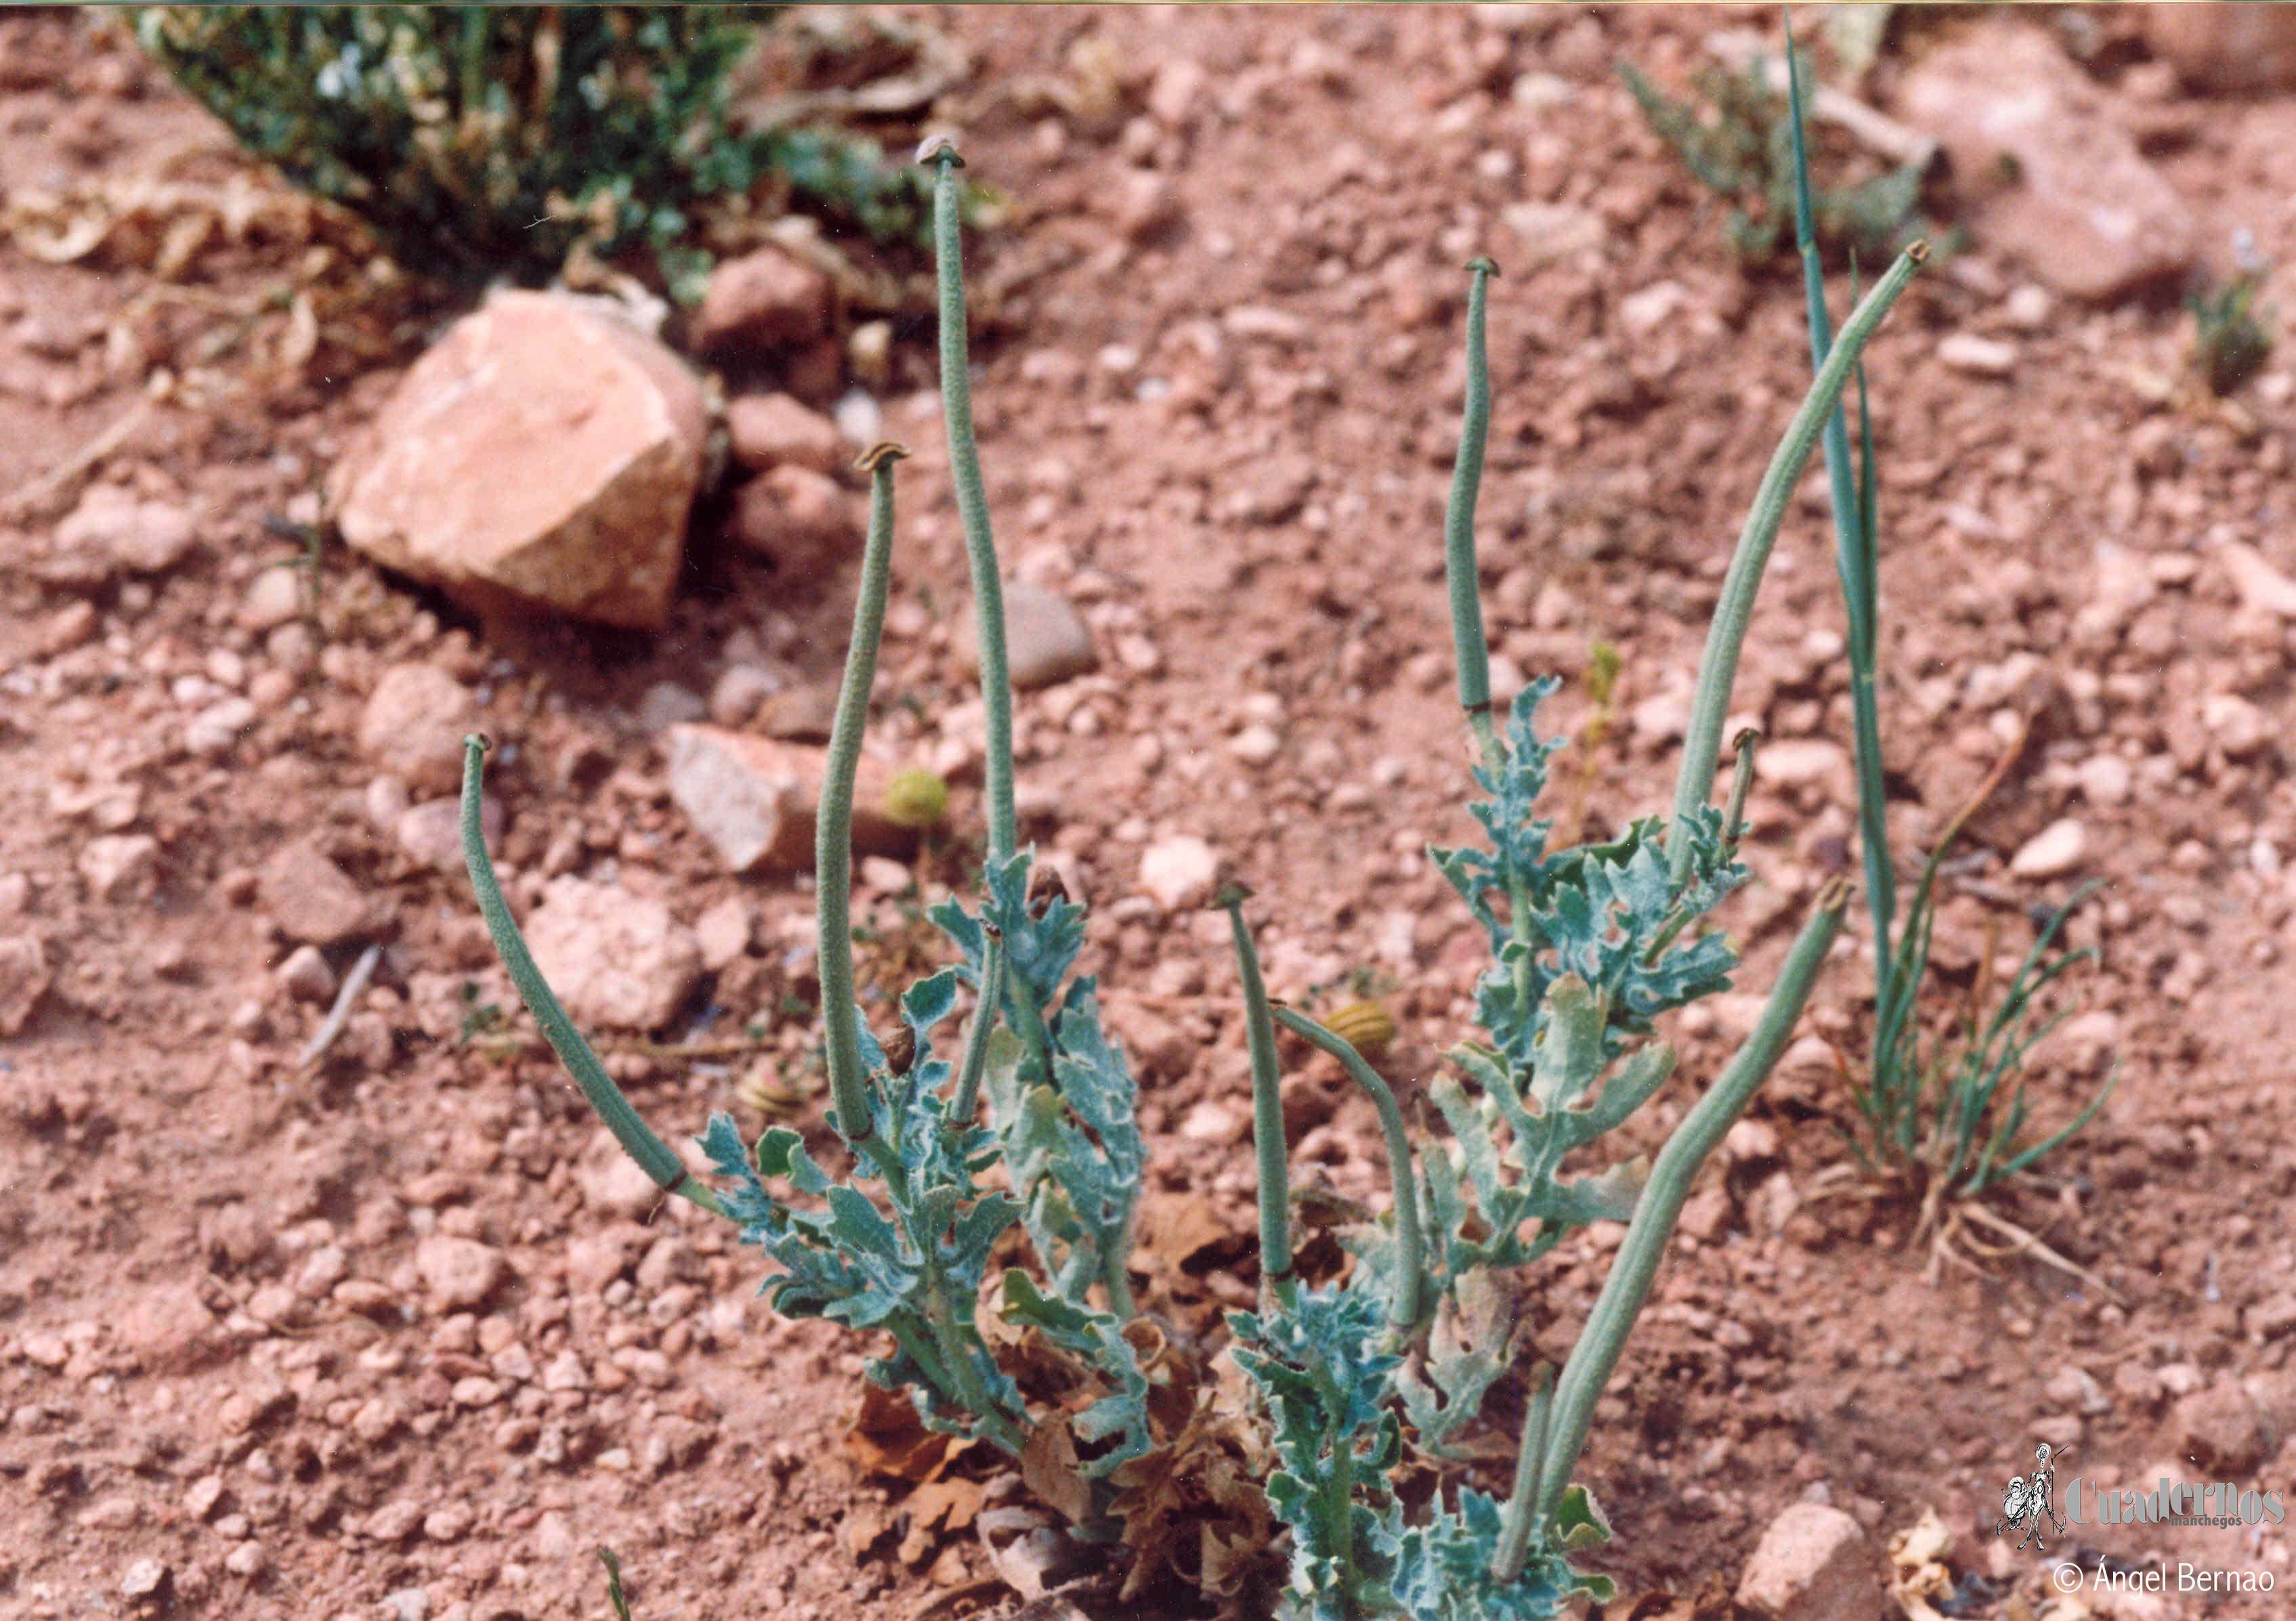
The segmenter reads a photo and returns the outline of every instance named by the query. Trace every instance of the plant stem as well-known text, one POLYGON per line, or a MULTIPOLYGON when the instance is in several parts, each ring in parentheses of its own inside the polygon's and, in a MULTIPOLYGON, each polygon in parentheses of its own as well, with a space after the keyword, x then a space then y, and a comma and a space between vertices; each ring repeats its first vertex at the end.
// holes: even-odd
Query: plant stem
POLYGON ((890 559, 894 528, 893 467, 909 453, 898 445, 879 444, 860 458, 872 478, 871 507, 852 631, 817 807, 816 847, 817 954, 826 1062, 839 1133, 857 1149, 873 1136, 876 1126, 868 1104, 859 1052, 850 920, 850 827, 856 780, 890 585, 890 559))
POLYGON ((660 1188, 720 1216, 726 1213, 715 1194, 688 1172, 680 1158, 644 1124, 574 1025, 532 958, 503 896, 487 850, 481 823, 483 763, 489 741, 476 733, 465 737, 461 826, 463 852, 480 910, 499 955, 548 1042, 617 1142, 660 1188))
POLYGON ((1285 1006, 1274 1006, 1274 1020, 1338 1060, 1351 1079, 1370 1099, 1377 1111, 1389 1157, 1394 1206, 1398 1257, 1390 1322, 1400 1329, 1412 1327, 1419 1319, 1424 1264, 1424 1242, 1414 1161, 1403 1115, 1390 1087, 1350 1043, 1313 1019, 1285 1006))
POLYGON ((1491 1580, 1499 1586, 1511 1583, 1521 1573, 1538 1517, 1533 1510, 1539 1499, 1540 1477, 1552 1414, 1554 1369, 1543 1363, 1536 1374, 1536 1388, 1521 1438, 1512 1490, 1504 1512, 1500 1542, 1491 1564, 1491 1580))
POLYGON ((996 1445, 1017 1458, 1024 1444, 1019 1429, 990 1397, 959 1330, 955 1305, 939 1251, 938 1232, 921 1230, 909 1213, 916 1208, 916 1198, 907 1171, 898 1171, 903 1197, 893 1201, 910 1240, 919 1255, 926 1281, 927 1314, 941 1361, 956 1398, 980 1420, 985 1434, 996 1445))
POLYGON ((1695 1174, 1778 1060, 1808 999, 1848 901, 1847 885, 1836 879, 1821 891, 1816 910, 1792 946, 1757 1026, 1718 1079, 1691 1109, 1660 1151, 1613 1265, 1564 1368, 1555 1395, 1552 1429, 1538 1473, 1539 1490, 1534 1528, 1551 1521, 1581 1451, 1596 1400, 1613 1371, 1633 1322, 1641 1310, 1695 1174))
POLYGON ((1288 1159, 1273 1027, 1267 993, 1251 937, 1242 916, 1242 905, 1250 891, 1231 885, 1217 902, 1229 913, 1242 983, 1252 1080, 1263 1298, 1288 1307, 1296 1297, 1289 1229, 1288 1159))
POLYGON ((919 158, 938 164, 934 194, 934 236, 937 273, 942 404, 950 455, 950 468, 965 540, 978 618, 979 664, 986 720, 985 782, 988 805, 988 862, 999 864, 1013 854, 1018 839, 1013 783, 1012 701, 1001 579, 985 495, 970 401, 968 342, 962 262, 961 217, 955 171, 964 166, 953 143, 943 137, 928 142, 919 158))
MULTIPOLYGON (((1678 828, 1707 803, 1718 764, 1718 749, 1737 665, 1762 574, 1793 490, 1821 433, 1824 416, 1837 400, 1859 353, 1928 255, 1927 244, 1916 242, 1907 249, 1845 322, 1837 342, 1818 373, 1763 477, 1729 566, 1702 657, 1672 808, 1672 821, 1678 828)), ((1671 876, 1677 884, 1686 876, 1692 854, 1691 839, 1676 838, 1670 852, 1671 876)))
POLYGON ((1467 266, 1472 274, 1467 309, 1467 354, 1464 422, 1445 521, 1446 564, 1460 702, 1476 727, 1488 760, 1496 748, 1488 713, 1490 702, 1488 650, 1480 612, 1473 526, 1487 443, 1490 405, 1486 340, 1487 286, 1497 267, 1488 258, 1479 258, 1467 266))
MULTIPOLYGON (((1845 409, 1838 403, 1825 422, 1823 444, 1836 543, 1837 569, 1844 597, 1863 865, 1868 909, 1873 921, 1877 1003, 1889 998, 1893 977, 1894 874, 1889 843, 1875 681, 1878 627, 1878 534, 1874 525, 1871 427, 1862 366, 1857 371, 1861 432, 1866 449, 1863 480, 1852 477, 1845 409)), ((1823 370, 1832 345, 1831 323, 1815 232, 1800 80, 1789 17, 1786 22, 1789 100, 1795 180, 1796 239, 1803 272, 1813 370, 1823 370)))
POLYGON ((985 1068, 988 1038, 997 1021, 1005 972, 1005 956, 1003 931, 992 922, 983 921, 986 946, 975 1015, 962 1054, 956 1087, 949 1118, 957 1126, 971 1123, 985 1068))
POLYGON ((1755 777, 1757 751, 1764 738, 1759 730, 1751 726, 1742 729, 1734 740, 1735 754, 1733 784, 1724 820, 1724 835, 1726 841, 1734 847, 1742 837, 1745 808, 1755 777))

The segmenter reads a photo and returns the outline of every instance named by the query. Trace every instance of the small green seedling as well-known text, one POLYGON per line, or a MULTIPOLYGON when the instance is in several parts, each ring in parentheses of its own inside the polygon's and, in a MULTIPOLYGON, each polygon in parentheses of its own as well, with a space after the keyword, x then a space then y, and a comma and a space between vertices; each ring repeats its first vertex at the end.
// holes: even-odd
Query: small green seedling
POLYGON ((292 543, 298 549, 294 555, 263 565, 265 569, 287 568, 298 570, 302 622, 316 641, 324 635, 321 617, 324 561, 328 532, 324 524, 297 522, 275 514, 265 517, 263 527, 268 534, 292 543))
POLYGON ((601 1547, 596 1550, 597 1556, 606 1570, 608 1584, 608 1600, 617 1621, 632 1621, 632 1612, 624 1590, 619 1557, 612 1550, 601 1547))
POLYGON ((2196 326, 2190 356, 2194 372, 2211 394, 2222 397, 2236 392, 2262 371, 2271 355, 2273 311, 2255 302, 2264 282, 2264 269, 2260 266, 2245 268, 2220 289, 2190 294, 2185 302, 2196 326))
MULTIPOLYGON (((1730 807, 1711 805, 1729 694, 1760 578, 1793 490, 1857 356, 1925 257, 1918 244, 1900 257, 1849 318, 1764 475, 1725 579, 1703 657, 1670 812, 1636 820, 1611 841, 1550 848, 1553 822, 1535 815, 1554 743, 1535 724, 1553 681, 1535 683, 1495 717, 1477 583, 1473 524, 1491 406, 1485 332, 1493 264, 1469 266, 1466 415, 1444 536, 1456 664, 1480 842, 1431 854, 1487 935, 1494 960, 1475 992, 1481 1039, 1457 1044, 1429 1094, 1443 1130, 1415 1135, 1393 1090, 1344 1035, 1267 997, 1240 888, 1219 896, 1235 951, 1250 1059, 1259 1220, 1259 1306, 1228 1317, 1229 1353, 1259 1396, 1259 1412, 1225 1414, 1275 1461, 1248 1508, 1215 1502, 1201 1540, 1227 1547, 1275 1522, 1289 1534, 1265 1591, 1250 1592, 1249 1557, 1191 1573, 1252 1612, 1319 1621, 1542 1621, 1611 1584, 1576 1563, 1610 1532, 1576 1470, 1594 1416, 1701 1166, 1775 1063, 1810 992, 1848 900, 1831 884, 1787 954, 1754 1030, 1648 1161, 1601 1143, 1669 1079, 1676 1060, 1656 1021, 1730 985, 1735 953, 1701 921, 1746 878, 1734 836, 1752 757, 1742 745, 1730 807), (1387 1154, 1391 1208, 1349 1235, 1354 1263, 1330 1282, 1300 1274, 1280 1090, 1279 1027, 1334 1058, 1374 1108, 1387 1154), (1563 1365, 1521 1371, 1521 1273, 1594 1221, 1627 1224, 1607 1280, 1563 1365), (1510 1488, 1498 1497, 1441 1476, 1445 1461, 1496 1445, 1517 1459, 1510 1488), (1489 1437, 1482 1410, 1496 1385, 1528 1371, 1529 1420, 1516 1437, 1489 1437), (1433 1467, 1438 1490, 1406 1493, 1402 1477, 1433 1467)), ((480 826, 484 739, 466 745, 463 848, 488 927, 542 1030, 616 1138, 662 1191, 730 1220, 781 1265, 766 1289, 778 1311, 840 1321, 878 1343, 867 1377, 909 1396, 924 1424, 1001 1453, 1076 1531, 1136 1563, 1167 1558, 1170 1534, 1144 1483, 1180 1478, 1192 1439, 1208 1347, 1179 1345, 1142 1311, 1129 1261, 1146 1154, 1129 1065, 1103 1028, 1095 980, 1074 972, 1086 940, 1081 905, 1029 885, 1033 852, 1017 846, 1010 691, 1000 578, 972 424, 955 147, 936 140, 919 155, 933 170, 943 412, 975 600, 986 726, 987 856, 978 905, 932 909, 962 958, 900 997, 898 1039, 879 1039, 856 1000, 849 841, 855 781, 889 588, 897 446, 865 456, 872 495, 851 640, 818 809, 816 929, 833 1161, 816 1161, 803 1133, 775 1126, 752 1145, 720 1114, 700 1139, 713 1176, 699 1177, 632 1110, 535 969, 496 884, 480 826), (968 990, 972 1012, 958 1040, 940 1042, 968 990)))
MULTIPOLYGON (((1919 1018, 1920 993, 1928 978, 1939 868, 1975 803, 1944 829, 1925 864, 1896 938, 1896 878, 1890 843, 1876 684, 1878 633, 1878 477, 1866 376, 1861 364, 1857 372, 1861 442, 1853 471, 1845 411, 1836 408, 1824 427, 1824 452, 1845 604, 1862 856, 1875 962, 1875 1023, 1865 1089, 1854 1098, 1868 1137, 1852 1141, 1864 1165, 1886 1181, 1906 1184, 1919 1202, 1915 1241, 1936 1240, 1940 1258, 1959 1217, 1980 1210, 1975 1200, 2062 1145, 2097 1114, 2112 1091, 2112 1079, 2068 1125, 2038 1140, 2031 1138, 2023 1067, 2027 1055, 2056 1020, 2035 1021, 2037 997, 2093 952, 2050 952, 2084 890, 2054 913, 1993 1006, 1983 977, 1967 1009, 1946 1034, 1925 1044, 1919 1018)), ((1797 242, 1802 261, 1813 363, 1823 370, 1832 349, 1831 328, 1816 239, 1797 64, 1789 81, 1797 242)), ((2017 1236, 2032 1250, 2038 1243, 1996 1213, 1985 1212, 1972 1218, 2017 1236)))

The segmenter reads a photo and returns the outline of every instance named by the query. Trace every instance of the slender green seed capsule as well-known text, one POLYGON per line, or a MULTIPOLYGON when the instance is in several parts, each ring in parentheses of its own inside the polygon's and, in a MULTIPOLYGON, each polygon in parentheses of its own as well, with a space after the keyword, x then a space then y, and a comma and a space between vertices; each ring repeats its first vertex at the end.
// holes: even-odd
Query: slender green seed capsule
POLYGON ((1471 716, 1485 716, 1490 701, 1488 647, 1480 613, 1473 528, 1488 430, 1490 396, 1486 343, 1487 283, 1498 271, 1492 261, 1484 257, 1472 262, 1467 321, 1467 366, 1464 422, 1445 522, 1446 570, 1454 634, 1459 700, 1471 716))
POLYGON ((871 508, 852 631, 819 801, 816 850, 817 954, 826 1062, 839 1133, 857 1148, 868 1142, 876 1131, 859 1054, 850 920, 851 816, 856 780, 889 589, 894 522, 893 467, 908 453, 897 445, 881 443, 864 455, 872 475, 871 508))
POLYGON ((1229 914, 1244 1002, 1252 1084, 1263 1297, 1287 1306, 1297 1293, 1289 1225, 1288 1150, 1283 1118, 1279 1075, 1269 1004, 1256 952, 1242 908, 1251 891, 1238 884, 1224 886, 1216 903, 1229 914))

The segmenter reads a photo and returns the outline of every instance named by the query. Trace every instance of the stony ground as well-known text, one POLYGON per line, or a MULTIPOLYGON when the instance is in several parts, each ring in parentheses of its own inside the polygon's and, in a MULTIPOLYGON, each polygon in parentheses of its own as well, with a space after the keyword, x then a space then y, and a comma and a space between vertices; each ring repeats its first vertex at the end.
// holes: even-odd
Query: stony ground
MULTIPOLYGON (((518 1019, 453 851, 446 797, 468 724, 503 744, 489 778, 515 900, 578 920, 605 906, 631 970, 615 1071, 667 1134, 762 1103, 818 1125, 809 898, 801 876, 742 875, 676 793, 672 729, 700 722, 792 747, 815 733, 849 614, 853 494, 781 470, 840 463, 816 418, 750 405, 738 492, 705 498, 666 628, 657 634, 483 621, 345 553, 326 553, 314 602, 279 568, 316 489, 455 310, 336 260, 133 53, 68 12, 0 19, 0 1601, 8 1612, 438 1617, 603 1613, 593 1548, 619 1550, 644 1620, 964 1614, 1005 1596, 972 1533, 940 1530, 849 1437, 863 1346, 765 1313, 754 1257, 674 1207, 657 1209, 518 1019), (372 946, 347 1021, 316 1060, 305 1049, 372 946), (90 213, 111 222, 98 251, 71 254, 58 232, 90 213), (166 226, 239 199, 171 261, 166 226)), ((1467 833, 1437 542, 1456 438, 1463 275, 1479 251, 1507 271, 1492 299, 1496 405, 1482 553, 1502 676, 1561 671, 1574 733, 1589 717, 1578 683, 1595 639, 1625 655, 1608 733, 1570 813, 1597 829, 1663 802, 1706 609, 1774 438, 1802 389, 1799 283, 1733 252, 1613 76, 1622 57, 1686 82, 1709 36, 1775 18, 1752 10, 955 12, 932 18, 973 53, 948 110, 980 177, 1011 201, 977 256, 976 390, 990 498, 1054 668, 1021 701, 1024 810, 1070 890, 1095 905, 1089 953, 1136 1061, 1156 1154, 1144 1265, 1176 1312, 1249 1299, 1246 1060, 1217 921, 1188 906, 1197 840, 1255 889, 1278 993, 1328 995, 1361 970, 1396 1011, 1399 1079, 1464 1030, 1476 931, 1421 853, 1467 833)), ((1883 709, 1901 833, 1922 848, 2007 752, 2014 756, 1972 826, 1938 937, 1940 987, 1957 994, 2090 879, 2076 1015, 2037 1056, 2033 1091, 2059 1118, 2118 1066, 2119 1086, 2090 1132, 2003 1204, 2077 1275, 1985 1238, 1940 1271, 1909 1248, 1913 1212, 1857 1194, 1835 1045, 1853 1054, 1866 1015, 1854 946, 1695 1204, 1613 1386, 1584 1465, 1622 1534, 1606 1562, 1630 1592, 1734 1584, 1765 1527, 1797 1502, 1830 1503, 1880 1544, 1934 1510, 1949 1535, 1950 1614, 2087 1613, 2046 1604, 2049 1558, 1987 1535, 2037 1438, 2074 1447, 2067 1473, 2288 1487, 2296 1421, 2287 775, 2296 534, 2285 492, 2296 381, 2278 364, 2224 406, 2182 379, 2188 331, 2162 266, 2231 266, 2237 232, 2267 261, 2296 259, 2296 100, 2202 99, 2115 12, 1917 20, 1903 28, 1862 93, 1904 119, 1953 106, 1984 62, 2040 74, 2054 99, 2028 190, 2069 214, 1988 197, 1967 175, 1931 199, 1971 227, 1968 250, 1924 276, 1871 356, 1887 479, 1883 709), (2087 240, 2066 223, 2099 193, 2152 201, 2129 241, 2087 240)), ((895 603, 873 745, 886 767, 931 763, 957 782, 945 839, 864 865, 867 977, 880 989, 939 962, 915 902, 964 879, 979 836, 977 705, 953 626, 967 605, 935 394, 930 324, 716 356, 737 396, 788 391, 854 437, 884 431, 918 454, 905 470, 895 603)), ((1775 739, 1734 908, 1759 989, 1820 882, 1855 863, 1839 605, 1820 479, 1789 520, 1734 704, 1775 739)), ((1343 1195, 1375 1198, 1369 1115, 1297 1052, 1298 1158, 1343 1195)), ((2285 1531, 2090 1527, 2066 1546, 2296 1579, 2285 1531)), ((1560 1250, 1535 1310, 1558 1355, 1599 1284, 1614 1231, 1560 1250)), ((1677 1030, 1687 1074, 1710 1076, 1751 1016, 1744 995, 1677 1030)), ((2249 1598, 2098 1600, 2098 1613, 2274 1613, 2249 1598)), ((1673 1092, 1633 1131, 1646 1147, 1680 1116, 1673 1092)))

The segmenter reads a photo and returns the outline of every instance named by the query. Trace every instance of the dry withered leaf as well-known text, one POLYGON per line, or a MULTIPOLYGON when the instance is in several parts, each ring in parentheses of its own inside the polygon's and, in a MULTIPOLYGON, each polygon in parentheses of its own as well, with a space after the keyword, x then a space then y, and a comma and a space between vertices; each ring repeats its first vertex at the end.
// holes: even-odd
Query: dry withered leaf
POLYGON ((1945 1621, 1931 1601, 1949 1598, 1955 1590, 1954 1576, 1945 1561, 1953 1543, 1953 1535, 1933 1508, 1926 1508, 1913 1526, 1892 1535, 1889 1540, 1891 1593, 1905 1611, 1908 1621, 1945 1621))
POLYGON ((1021 1460, 1021 1478, 1037 1501, 1057 1510, 1072 1524, 1080 1524, 1091 1515, 1092 1488, 1081 1470, 1079 1456, 1067 1416, 1048 1417, 1032 1431, 1023 1446, 1021 1460))
POLYGON ((1234 1415, 1249 1409, 1221 1405, 1210 1390, 1200 1393, 1185 1427, 1150 1453, 1119 1467, 1111 1479, 1119 1490, 1110 1511, 1122 1524, 1122 1543, 1132 1554, 1120 1597, 1128 1601, 1167 1570, 1215 1595, 1234 1595, 1252 1581, 1275 1538, 1274 1520, 1259 1481, 1264 1470, 1252 1435, 1234 1415))
POLYGON ((1085 1558, 1082 1546, 1062 1534, 1049 1514, 1035 1505, 1019 1501, 1029 1490, 1019 1477, 1006 1475, 989 1485, 987 1502, 975 1519, 975 1528, 998 1576, 1026 1601, 1037 1601, 1083 1568, 1085 1558))
POLYGON ((1133 1265, 1148 1277, 1150 1294, 1168 1301, 1200 1300, 1205 1289, 1201 1273, 1242 1252, 1250 1240, 1225 1220, 1209 1199, 1168 1195, 1152 1196, 1145 1202, 1136 1226, 1133 1265))
POLYGON ((865 1559, 890 1535, 893 1527, 892 1514, 883 1505, 864 1502, 856 1504, 849 1510, 840 1525, 840 1534, 849 1556, 857 1561, 865 1559))
POLYGON ((865 1473, 920 1483, 937 1479, 972 1443, 925 1429, 908 1397, 873 1383, 864 1384, 860 1406, 847 1431, 844 1445, 865 1473))
POLYGON ((964 1533, 973 1526, 985 1498, 985 1487, 980 1482, 961 1478, 946 1478, 922 1483, 898 1506, 908 1517, 908 1528, 897 1552, 903 1563, 914 1567, 938 1546, 940 1535, 964 1533))

